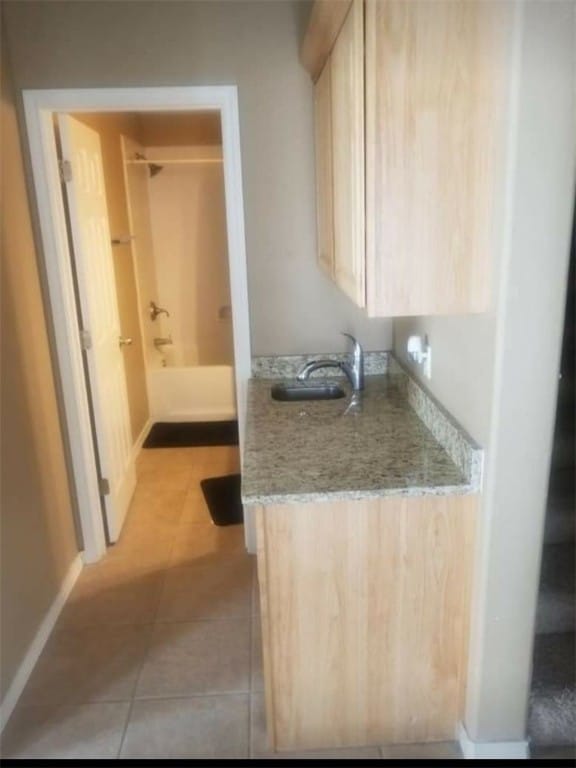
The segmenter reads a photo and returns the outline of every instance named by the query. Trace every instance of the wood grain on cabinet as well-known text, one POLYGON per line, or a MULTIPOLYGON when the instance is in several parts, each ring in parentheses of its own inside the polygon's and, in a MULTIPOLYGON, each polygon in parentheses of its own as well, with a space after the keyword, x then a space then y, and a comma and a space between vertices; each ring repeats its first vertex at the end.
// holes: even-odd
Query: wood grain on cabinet
POLYGON ((343 291, 360 307, 365 306, 365 219, 364 196, 364 111, 363 0, 354 0, 330 56, 332 115, 332 170, 333 192, 334 260, 334 279, 343 291))
POLYGON ((511 4, 473 0, 367 0, 365 4, 366 134, 366 210, 367 314, 374 316, 449 314, 486 311, 489 302, 490 266, 494 249, 495 200, 497 196, 497 166, 505 163, 498 150, 503 145, 504 75, 511 4))
POLYGON ((262 656, 265 696, 267 735, 268 747, 274 747, 277 743, 274 714, 275 710, 274 698, 272 652, 273 652, 269 617, 271 613, 269 602, 268 573, 268 553, 267 534, 264 516, 265 508, 260 505, 253 505, 256 531, 257 553, 257 570, 260 604, 260 611, 262 642, 262 656))
POLYGON ((315 124, 316 189, 317 243, 318 263, 329 276, 333 277, 334 273, 333 201, 332 152, 332 125, 331 74, 330 59, 317 80, 314 90, 315 124))
POLYGON ((258 572, 261 600, 268 727, 272 747, 280 750, 429 741, 451 739, 462 712, 466 668, 470 583, 477 498, 473 496, 426 496, 267 506, 258 510, 258 572))
POLYGON ((349 10, 351 0, 316 0, 312 8, 305 36, 303 40, 300 52, 301 62, 311 75, 312 79, 316 81, 321 72, 330 53, 349 10))

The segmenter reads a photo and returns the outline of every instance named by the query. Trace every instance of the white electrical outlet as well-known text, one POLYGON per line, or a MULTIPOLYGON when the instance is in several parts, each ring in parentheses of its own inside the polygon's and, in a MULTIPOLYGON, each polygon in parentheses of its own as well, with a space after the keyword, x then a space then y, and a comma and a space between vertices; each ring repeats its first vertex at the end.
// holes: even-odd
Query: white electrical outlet
POLYGON ((431 379, 431 369, 432 351, 427 334, 423 338, 417 335, 409 336, 407 344, 407 351, 411 359, 417 364, 423 366, 423 377, 431 379))
POLYGON ((426 379, 431 379, 432 363, 432 349, 426 334, 424 342, 424 355, 423 374, 426 379))

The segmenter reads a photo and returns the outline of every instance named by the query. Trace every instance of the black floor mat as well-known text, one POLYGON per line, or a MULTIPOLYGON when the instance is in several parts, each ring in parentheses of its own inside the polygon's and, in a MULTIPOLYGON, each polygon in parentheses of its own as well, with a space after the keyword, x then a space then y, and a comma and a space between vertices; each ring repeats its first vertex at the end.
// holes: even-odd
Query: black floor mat
POLYGON ((143 445, 144 448, 216 446, 227 445, 238 445, 238 421, 193 422, 180 423, 164 422, 154 423, 143 445))
POLYGON ((225 476, 203 479, 200 484, 214 524, 220 526, 239 524, 243 522, 243 513, 241 499, 241 474, 234 474, 225 476))

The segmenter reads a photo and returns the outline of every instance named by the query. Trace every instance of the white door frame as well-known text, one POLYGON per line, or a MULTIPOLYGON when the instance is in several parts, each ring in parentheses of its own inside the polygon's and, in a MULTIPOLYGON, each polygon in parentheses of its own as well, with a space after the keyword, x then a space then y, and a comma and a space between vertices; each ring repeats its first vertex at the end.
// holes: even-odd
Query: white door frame
POLYGON ((245 244, 238 103, 236 86, 178 87, 29 90, 23 91, 26 124, 31 157, 51 315, 55 336, 57 360, 64 400, 65 422, 71 450, 72 467, 84 545, 83 562, 95 562, 105 553, 106 548, 88 400, 85 381, 63 198, 60 181, 57 151, 53 122, 54 113, 218 110, 221 116, 227 230, 234 345, 236 392, 241 451, 243 446, 246 386, 251 370, 247 275, 245 244))

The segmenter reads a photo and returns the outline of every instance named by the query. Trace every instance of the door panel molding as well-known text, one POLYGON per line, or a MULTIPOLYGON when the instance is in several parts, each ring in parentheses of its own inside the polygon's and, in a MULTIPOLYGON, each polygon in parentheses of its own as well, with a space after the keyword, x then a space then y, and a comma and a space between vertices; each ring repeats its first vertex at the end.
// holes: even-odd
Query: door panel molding
POLYGON ((108 208, 105 190, 100 136, 96 131, 68 114, 58 114, 58 122, 63 161, 69 164, 71 172, 64 186, 71 241, 76 274, 80 312, 90 333, 91 343, 86 352, 86 370, 92 395, 92 408, 97 439, 96 444, 101 473, 107 481, 109 491, 103 498, 108 539, 111 544, 118 540, 136 484, 136 475, 133 456, 129 406, 123 353, 118 341, 121 336, 117 289, 112 250, 108 208))

